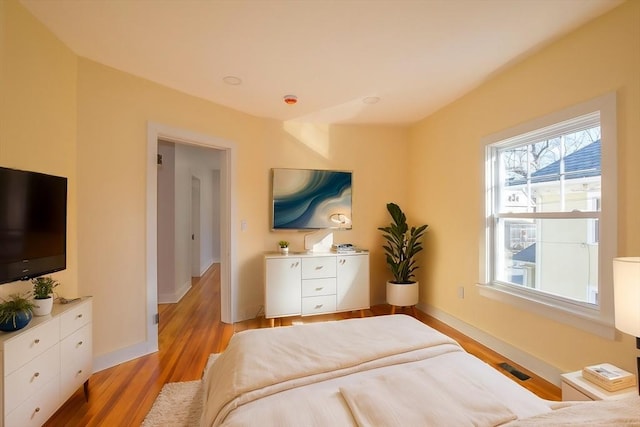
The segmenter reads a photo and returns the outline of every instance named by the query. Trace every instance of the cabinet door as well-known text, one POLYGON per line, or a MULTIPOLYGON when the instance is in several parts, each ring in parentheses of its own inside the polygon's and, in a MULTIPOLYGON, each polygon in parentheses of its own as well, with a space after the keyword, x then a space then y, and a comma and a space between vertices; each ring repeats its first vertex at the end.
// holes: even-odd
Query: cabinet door
POLYGON ((562 393, 562 401, 589 401, 594 400, 590 398, 590 397, 563 381, 561 389, 562 393))
POLYGON ((338 256, 337 265, 337 310, 341 311, 362 309, 370 307, 369 272, 369 254, 362 254, 360 255, 348 255, 338 256))
POLYGON ((92 321, 92 301, 90 298, 79 303, 73 308, 68 310, 60 316, 60 328, 61 334, 60 338, 63 339, 82 327, 92 321))
POLYGON ((92 325, 90 322, 60 342, 61 363, 61 367, 60 388, 62 396, 70 396, 90 377, 92 370, 92 325))
POLYGON ((265 259, 265 316, 268 318, 297 315, 301 314, 301 262, 300 258, 277 258, 265 259))
POLYGON ((6 415, 4 425, 6 427, 40 427, 46 422, 62 403, 59 393, 59 378, 56 374, 55 378, 44 385, 36 392, 15 409, 6 415))
POLYGON ((58 343, 60 339, 60 327, 59 318, 55 317, 49 321, 38 325, 30 329, 17 332, 11 338, 6 340, 4 344, 4 375, 7 375, 25 364, 58 343))
MULTIPOLYGON (((31 396, 51 381, 58 378, 60 369, 60 354, 59 345, 54 345, 42 354, 4 378, 4 413, 6 414, 12 411, 31 396)), ((20 357, 19 354, 14 357, 20 357)))

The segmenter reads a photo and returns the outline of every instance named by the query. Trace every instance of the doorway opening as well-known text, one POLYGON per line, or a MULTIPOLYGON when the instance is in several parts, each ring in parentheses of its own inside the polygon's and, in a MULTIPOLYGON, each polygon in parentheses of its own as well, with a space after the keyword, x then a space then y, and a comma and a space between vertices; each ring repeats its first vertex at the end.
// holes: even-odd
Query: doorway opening
POLYGON ((191 288, 192 279, 198 279, 215 263, 220 263, 220 161, 225 152, 213 148, 182 144, 158 140, 157 192, 157 213, 158 217, 157 244, 158 304, 171 304, 179 302, 191 288))
MULTIPOLYGON (((157 351, 158 345, 157 305, 158 301, 158 250, 158 215, 159 203, 167 202, 158 198, 158 183, 159 141, 171 142, 175 147, 210 149, 218 155, 219 161, 217 172, 219 205, 217 230, 213 230, 219 239, 220 291, 221 322, 232 324, 235 320, 234 309, 237 269, 233 245, 235 229, 232 214, 235 204, 233 188, 234 184, 236 147, 233 142, 181 129, 172 128, 161 124, 149 123, 147 135, 147 312, 147 345, 150 351, 157 351)), ((187 196, 190 200, 195 191, 191 173, 189 174, 187 196)), ((192 262, 187 265, 189 276, 196 270, 196 256, 192 256, 192 262)), ((187 229, 186 250, 192 252, 191 234, 187 229)), ((202 180, 199 176, 200 195, 199 199, 202 204, 202 180)), ((194 219, 189 211, 188 223, 192 223, 194 219)), ((181 249, 176 241, 176 250, 181 249)), ((200 263, 200 274, 203 268, 200 263)), ((202 238, 202 231, 198 237, 202 238)), ((198 258, 202 259, 202 252, 198 258)), ((200 223, 202 227, 202 217, 200 223)))

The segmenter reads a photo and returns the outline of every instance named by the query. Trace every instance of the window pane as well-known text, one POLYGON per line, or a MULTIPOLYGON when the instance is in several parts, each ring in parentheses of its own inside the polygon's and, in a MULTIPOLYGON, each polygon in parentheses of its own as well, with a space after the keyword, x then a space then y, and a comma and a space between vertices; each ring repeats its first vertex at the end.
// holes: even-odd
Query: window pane
POLYGON ((499 219, 496 223, 496 243, 495 276, 497 280, 582 302, 596 304, 598 289, 598 241, 593 237, 598 235, 598 221, 591 219, 541 219, 533 220, 511 219, 499 219))
POLYGON ((500 213, 593 211, 599 210, 600 204, 593 201, 600 199, 601 185, 601 154, 600 127, 595 127, 590 129, 565 135, 555 138, 515 147, 497 149, 498 165, 498 208, 500 213))

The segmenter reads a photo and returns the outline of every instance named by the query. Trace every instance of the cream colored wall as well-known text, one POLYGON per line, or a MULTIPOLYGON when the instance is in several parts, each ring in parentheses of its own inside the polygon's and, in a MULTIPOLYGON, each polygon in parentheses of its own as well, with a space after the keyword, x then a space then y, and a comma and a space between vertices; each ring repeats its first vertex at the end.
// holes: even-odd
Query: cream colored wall
MULTIPOLYGON (((61 295, 72 296, 77 295, 77 214, 76 133, 76 56, 39 23, 23 8, 14 1, 0 1, 0 132, 0 166, 34 171, 68 177, 67 270, 51 275, 63 284, 57 290, 61 295)), ((0 295, 31 289, 30 283, 23 282, 0 286, 0 295)))
POLYGON ((640 201, 637 186, 640 181, 640 65, 640 1, 629 1, 617 8, 497 75, 470 93, 414 126, 411 132, 410 212, 419 220, 431 224, 426 241, 426 250, 420 273, 422 303, 453 316, 563 371, 576 370, 585 365, 607 361, 635 372, 635 355, 633 337, 618 333, 615 341, 610 341, 479 296, 474 284, 479 280, 479 236, 483 207, 481 138, 493 133, 612 91, 617 91, 618 131, 618 252, 620 256, 640 255, 640 201), (465 289, 465 299, 457 299, 457 288, 461 284, 465 289))

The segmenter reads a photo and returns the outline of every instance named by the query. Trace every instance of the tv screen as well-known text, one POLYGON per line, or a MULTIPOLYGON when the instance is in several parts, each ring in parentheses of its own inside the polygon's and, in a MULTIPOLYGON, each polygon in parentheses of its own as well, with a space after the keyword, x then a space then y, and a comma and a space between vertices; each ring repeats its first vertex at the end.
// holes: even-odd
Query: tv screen
POLYGON ((0 284, 18 280, 25 280, 45 274, 66 269, 67 178, 0 167, 0 284))
POLYGON ((352 217, 352 172, 344 171, 300 169, 272 169, 272 200, 273 204, 272 221, 272 229, 322 229, 333 228, 350 229, 352 217))

